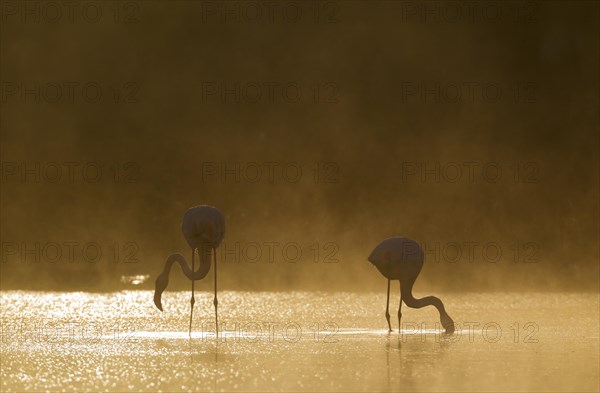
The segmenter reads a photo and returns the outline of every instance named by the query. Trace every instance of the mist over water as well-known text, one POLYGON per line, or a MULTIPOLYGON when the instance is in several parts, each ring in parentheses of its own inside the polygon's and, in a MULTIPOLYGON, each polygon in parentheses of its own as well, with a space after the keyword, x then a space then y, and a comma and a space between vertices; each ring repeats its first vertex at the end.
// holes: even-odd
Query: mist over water
POLYGON ((184 209, 197 204, 213 204, 225 213, 228 227, 225 243, 241 262, 222 263, 224 289, 316 289, 373 290, 379 282, 365 258, 380 239, 401 234, 425 244, 430 251, 421 283, 446 290, 505 289, 595 290, 598 282, 598 162, 597 145, 598 23, 593 4, 537 4, 514 20, 514 5, 506 5, 497 23, 423 21, 404 4, 384 3, 343 3, 335 13, 335 23, 223 23, 196 3, 141 3, 137 23, 18 24, 10 18, 3 28, 3 61, 2 178, 2 285, 7 288, 114 290, 121 274, 155 274, 171 251, 189 253, 179 230, 184 209), (81 99, 83 86, 97 84, 105 99, 81 99), (243 247, 258 243, 264 256, 255 263, 251 252, 243 247), (277 243, 279 249, 269 259, 266 243, 277 243), (54 103, 50 97, 58 83, 62 98, 54 103), (297 99, 287 91, 293 87, 303 94, 297 99), (69 100, 69 80, 77 84, 69 100), (330 254, 336 262, 322 263, 330 254))
POLYGON ((190 205, 213 204, 224 212, 228 224, 224 248, 232 253, 222 266, 223 289, 315 289, 374 290, 380 280, 365 258, 378 241, 397 234, 414 238, 429 250, 421 284, 452 291, 491 289, 596 290, 598 282, 598 22, 594 4, 533 4, 530 8, 506 3, 493 23, 482 14, 445 24, 443 4, 434 3, 438 18, 427 19, 409 3, 336 3, 321 10, 328 23, 304 19, 295 24, 266 20, 248 23, 240 9, 239 21, 226 23, 204 3, 139 3, 135 23, 19 23, 10 13, 3 28, 2 209, 2 286, 8 288, 115 290, 121 274, 155 274, 169 254, 177 250, 191 257, 180 231, 181 216, 190 205), (100 99, 88 92, 93 84, 103 93, 100 99), (272 256, 266 243, 276 243, 272 256), (263 256, 255 259, 257 243, 263 256))

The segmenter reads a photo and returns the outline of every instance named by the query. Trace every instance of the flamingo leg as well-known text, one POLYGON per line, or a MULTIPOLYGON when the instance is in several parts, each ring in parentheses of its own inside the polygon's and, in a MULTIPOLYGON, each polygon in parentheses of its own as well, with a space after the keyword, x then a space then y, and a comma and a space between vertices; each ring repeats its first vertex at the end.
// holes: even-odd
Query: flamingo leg
MULTIPOLYGON (((191 339, 191 334, 193 315, 193 310, 195 302, 194 291, 194 280, 192 277, 192 290, 190 304, 191 304, 190 315, 189 332, 189 336, 191 339)), ((195 261, 194 257, 195 251, 196 250, 192 249, 192 275, 195 271, 195 261)))
POLYGON ((215 308, 215 313, 216 335, 217 339, 218 337, 218 331, 219 333, 218 324, 218 313, 217 311, 218 307, 217 292, 217 263, 216 248, 213 248, 214 262, 214 299, 213 303, 215 308))
POLYGON ((389 307, 390 289, 390 280, 388 280, 387 293, 386 312, 385 314, 389 329, 389 332, 393 332, 392 331, 390 320, 389 307))
POLYGON ((401 311, 403 299, 402 298, 402 293, 400 290, 400 302, 398 312, 398 316, 399 332, 401 332, 401 321, 402 313, 401 311))

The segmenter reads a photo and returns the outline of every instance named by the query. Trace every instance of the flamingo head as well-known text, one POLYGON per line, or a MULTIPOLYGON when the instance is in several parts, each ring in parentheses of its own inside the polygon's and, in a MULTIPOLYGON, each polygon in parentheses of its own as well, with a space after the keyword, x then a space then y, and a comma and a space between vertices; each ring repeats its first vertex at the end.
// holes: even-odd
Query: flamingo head
POLYGON ((454 333, 455 329, 454 322, 450 316, 446 313, 442 313, 440 317, 440 321, 445 330, 445 334, 450 334, 454 333))
POLYGON ((166 288, 168 284, 168 275, 163 273, 161 273, 157 278, 155 282, 154 302, 157 308, 161 311, 163 311, 161 299, 162 294, 166 288))

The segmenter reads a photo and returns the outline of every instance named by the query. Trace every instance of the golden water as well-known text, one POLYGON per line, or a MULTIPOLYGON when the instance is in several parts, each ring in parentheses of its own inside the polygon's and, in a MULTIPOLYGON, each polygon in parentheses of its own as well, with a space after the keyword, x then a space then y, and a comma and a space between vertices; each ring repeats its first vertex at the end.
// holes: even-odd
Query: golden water
POLYGON ((189 311, 189 292, 165 292, 163 298, 164 314, 154 308, 151 291, 133 291, 99 294, 81 293, 5 291, 1 293, 2 326, 1 355, 1 391, 392 391, 599 391, 599 332, 598 295, 569 293, 448 294, 442 297, 458 331, 450 337, 440 333, 436 310, 430 307, 418 310, 403 307, 403 332, 397 332, 397 298, 392 303, 393 334, 388 334, 384 315, 385 293, 372 294, 308 292, 257 293, 224 291, 219 294, 220 338, 215 338, 212 294, 203 292, 197 294, 192 339, 188 337, 189 311))

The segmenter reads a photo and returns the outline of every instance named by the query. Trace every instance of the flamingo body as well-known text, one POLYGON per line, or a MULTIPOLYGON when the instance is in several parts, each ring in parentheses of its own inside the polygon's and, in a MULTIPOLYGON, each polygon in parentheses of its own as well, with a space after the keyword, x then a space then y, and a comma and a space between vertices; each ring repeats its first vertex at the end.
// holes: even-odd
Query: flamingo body
POLYGON ((212 249, 217 248, 223 240, 225 232, 225 220, 223 215, 217 208, 206 205, 200 205, 188 209, 183 216, 182 225, 182 231, 186 241, 192 249, 200 249, 203 247, 208 247, 212 249))
POLYGON ((368 259, 380 272, 385 277, 390 280, 399 280, 401 282, 410 280, 414 282, 419 274, 422 268, 424 260, 424 254, 420 245, 414 240, 404 237, 393 237, 384 240, 375 247, 368 259))
POLYGON ((448 315, 442 302, 439 298, 433 296, 429 296, 419 299, 414 297, 412 293, 413 285, 421 271, 424 261, 424 253, 420 245, 414 240, 404 237, 394 237, 383 240, 375 247, 369 256, 368 259, 388 281, 387 301, 385 314, 390 332, 392 331, 390 322, 389 307, 390 280, 398 280, 400 284, 401 295, 398 316, 399 326, 401 319, 401 308, 403 301, 408 307, 415 308, 420 308, 431 305, 437 308, 440 314, 440 321, 446 332, 451 333, 455 331, 453 319, 448 315))
POLYGON ((215 260, 214 272, 214 299, 216 332, 218 336, 218 326, 217 309, 218 305, 217 292, 216 249, 223 240, 225 232, 225 219, 221 212, 214 207, 206 205, 199 205, 188 209, 184 214, 181 228, 185 239, 192 250, 192 262, 191 269, 183 255, 176 253, 169 256, 162 271, 158 276, 155 283, 154 303, 159 310, 163 312, 162 301, 162 295, 168 284, 170 269, 174 263, 178 263, 181 267, 184 274, 192 283, 192 289, 189 333, 191 338, 193 310, 195 301, 194 294, 194 281, 203 279, 208 273, 211 267, 211 253, 215 260), (195 271, 194 256, 197 250, 200 260, 198 270, 195 271))

